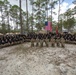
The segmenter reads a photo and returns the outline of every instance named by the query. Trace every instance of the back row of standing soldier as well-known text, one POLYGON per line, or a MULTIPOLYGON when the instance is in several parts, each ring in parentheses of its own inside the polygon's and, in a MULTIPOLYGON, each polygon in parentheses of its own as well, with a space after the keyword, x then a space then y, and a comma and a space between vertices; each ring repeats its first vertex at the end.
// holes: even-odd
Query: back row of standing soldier
POLYGON ((66 42, 67 40, 70 41, 76 41, 76 34, 62 33, 64 34, 58 33, 59 34, 53 33, 49 33, 45 34, 39 33, 40 34, 33 33, 34 34, 32 34, 32 33, 28 34, 28 37, 36 39, 37 38, 41 39, 45 39, 46 37, 50 40, 53 36, 56 40, 58 36, 59 38, 63 37, 65 40, 66 42))

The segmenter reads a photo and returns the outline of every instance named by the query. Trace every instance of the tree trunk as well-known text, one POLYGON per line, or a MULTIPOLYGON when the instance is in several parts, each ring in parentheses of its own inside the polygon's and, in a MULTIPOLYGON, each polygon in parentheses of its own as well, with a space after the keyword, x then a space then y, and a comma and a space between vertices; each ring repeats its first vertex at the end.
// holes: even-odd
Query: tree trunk
MULTIPOLYGON (((39 15, 39 23, 40 21, 39 26, 39 32, 41 29, 41 20, 39 15)), ((40 1, 42 0, 39 0, 39 12, 41 12, 40 7, 40 1)))
MULTIPOLYGON (((34 25, 33 21, 34 23, 33 18, 33 3, 32 4, 32 33, 33 31, 33 23, 34 25)), ((34 1, 32 0, 32 2, 34 1)))
POLYGON ((10 30, 9 19, 9 12, 7 10, 7 14, 8 18, 7 16, 8 26, 8 31, 10 34, 10 30))
MULTIPOLYGON (((51 5, 51 26, 52 24, 52 3, 51 5)), ((51 0, 51 4, 53 1, 54 0, 51 0)))
POLYGON ((27 28, 26 28, 29 33, 29 29, 28 20, 28 1, 26 0, 26 6, 27 18, 27 22, 26 20, 27 23, 26 24, 27 28))
POLYGON ((20 22, 21 30, 21 34, 23 34, 23 30, 22 23, 22 15, 21 4, 21 0, 19 0, 20 10, 20 22))
MULTIPOLYGON (((58 23, 59 25, 59 21, 60 11, 60 0, 59 1, 59 5, 58 16, 58 23)), ((59 27, 59 26, 58 25, 58 27, 59 27)))
POLYGON ((47 22, 48 20, 48 0, 47 1, 46 5, 47 11, 47 22))

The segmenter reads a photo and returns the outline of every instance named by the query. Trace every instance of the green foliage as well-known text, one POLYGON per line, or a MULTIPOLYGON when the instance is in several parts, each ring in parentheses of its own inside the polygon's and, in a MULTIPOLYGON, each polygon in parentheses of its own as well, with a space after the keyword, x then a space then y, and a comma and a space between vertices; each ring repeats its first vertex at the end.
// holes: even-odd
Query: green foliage
MULTIPOLYGON (((59 22, 58 23, 52 19, 55 18, 51 15, 56 14, 57 16, 56 12, 53 12, 53 8, 54 9, 56 4, 57 4, 59 0, 52 1, 52 2, 49 0, 29 0, 32 7, 32 13, 29 12, 31 11, 26 12, 21 9, 22 15, 22 22, 23 32, 29 31, 27 29, 27 25, 30 32, 31 31, 38 31, 44 28, 45 24, 44 26, 46 20, 51 21, 52 23, 53 31, 57 30, 56 29, 56 25, 60 26, 59 27, 59 31, 62 31, 62 25, 64 25, 64 29, 65 28, 69 30, 75 26, 76 24, 76 18, 74 16, 76 13, 76 6, 72 9, 68 9, 65 13, 57 15, 59 16, 58 20, 59 18, 59 22), (48 16, 48 10, 51 10, 50 15, 52 16, 48 16), (27 22, 27 13, 28 15, 28 25, 27 22)), ((0 32, 4 33, 4 34, 8 32, 20 32, 20 25, 21 27, 20 22, 20 7, 16 5, 14 5, 12 6, 9 2, 8 0, 0 0, 0 14, 1 12, 0 21, 0 32), (13 29, 11 24, 11 23, 15 24, 13 26, 13 29)), ((60 5, 63 1, 61 3, 61 0, 60 1, 60 5)), ((28 11, 28 8, 27 9, 28 11)))
POLYGON ((68 31, 70 31, 72 27, 74 30, 75 23, 76 25, 76 20, 73 13, 73 9, 68 9, 65 13, 61 14, 60 17, 59 26, 61 30, 63 28, 61 28, 63 24, 64 28, 68 29, 68 31))

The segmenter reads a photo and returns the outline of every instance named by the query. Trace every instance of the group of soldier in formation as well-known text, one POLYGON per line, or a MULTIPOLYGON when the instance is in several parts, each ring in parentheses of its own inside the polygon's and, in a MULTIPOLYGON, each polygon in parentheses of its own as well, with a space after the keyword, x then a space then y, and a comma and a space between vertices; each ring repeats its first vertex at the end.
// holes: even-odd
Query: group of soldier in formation
POLYGON ((52 48, 53 47, 57 46, 60 47, 58 46, 65 47, 65 42, 68 41, 75 42, 76 44, 76 34, 71 35, 73 34, 63 33, 64 34, 57 33, 59 34, 53 33, 48 33, 50 34, 46 33, 48 34, 39 34, 37 35, 38 34, 33 35, 35 34, 31 34, 29 35, 33 36, 31 40, 31 45, 32 47, 37 46, 43 47, 44 45, 44 44, 48 47, 51 43, 52 48), (36 36, 36 39, 35 37, 36 36))
POLYGON ((53 46, 54 48, 55 45, 63 47, 65 46, 64 43, 65 45, 65 41, 69 40, 68 41, 76 42, 76 34, 72 34, 74 35, 67 33, 62 34, 58 33, 59 34, 53 33, 48 33, 44 34, 40 33, 36 34, 38 33, 28 33, 27 35, 23 34, 16 34, 4 35, 0 35, 0 47, 5 46, 7 46, 21 43, 26 42, 31 42, 31 45, 32 47, 37 46, 43 47, 45 43, 45 46, 49 47, 47 46, 49 46, 49 42, 51 42, 51 46, 53 46))
POLYGON ((31 39, 31 47, 34 47, 35 46, 38 47, 38 46, 43 47, 45 45, 47 48, 50 44, 51 43, 51 45, 53 47, 57 46, 57 47, 60 47, 61 46, 61 47, 65 47, 65 41, 63 37, 60 38, 58 37, 55 40, 53 36, 50 40, 47 37, 45 39, 39 39, 39 38, 33 39, 33 38, 31 39), (51 42, 49 43, 49 42, 51 42))

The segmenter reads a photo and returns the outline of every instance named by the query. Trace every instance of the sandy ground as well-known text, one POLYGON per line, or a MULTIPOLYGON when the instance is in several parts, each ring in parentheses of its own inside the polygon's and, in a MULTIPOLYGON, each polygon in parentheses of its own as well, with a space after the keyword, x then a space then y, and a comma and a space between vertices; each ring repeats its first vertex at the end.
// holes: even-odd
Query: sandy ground
POLYGON ((66 44, 65 47, 66 48, 54 47, 55 48, 51 47, 41 47, 43 48, 37 47, 30 47, 30 43, 27 43, 19 45, 3 48, 4 49, 0 49, 0 75, 76 75, 76 45, 70 44, 66 44))

